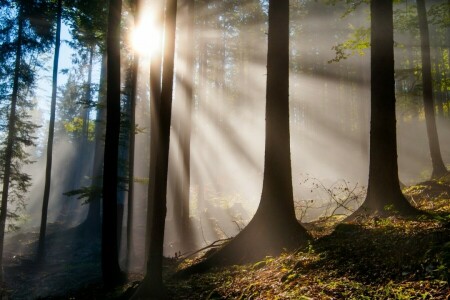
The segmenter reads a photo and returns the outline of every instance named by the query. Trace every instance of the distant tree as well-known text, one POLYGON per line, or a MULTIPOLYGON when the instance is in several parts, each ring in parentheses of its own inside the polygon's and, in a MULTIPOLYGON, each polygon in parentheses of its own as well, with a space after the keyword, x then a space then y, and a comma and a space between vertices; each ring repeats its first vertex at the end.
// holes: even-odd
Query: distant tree
MULTIPOLYGON (((80 198, 85 199, 89 206, 89 212, 82 226, 88 228, 93 224, 100 224, 100 218, 101 184, 102 178, 101 174, 103 165, 103 154, 101 154, 103 147, 104 130, 105 116, 106 118, 104 98, 105 90, 99 93, 97 105, 94 105, 92 97, 94 89, 94 85, 92 84, 93 60, 96 56, 102 56, 102 61, 106 61, 105 54, 108 2, 107 0, 86 1, 78 0, 66 0, 67 6, 67 22, 69 26, 72 37, 71 46, 77 50, 79 59, 88 67, 87 74, 87 81, 83 86, 84 96, 79 99, 81 122, 80 134, 77 143, 79 150, 76 154, 75 162, 79 162, 74 167, 74 181, 71 187, 72 192, 80 198), (90 109, 95 106, 97 110, 97 115, 95 124, 94 145, 94 153, 93 170, 91 186, 84 186, 80 187, 81 178, 85 177, 81 169, 86 162, 86 146, 88 146, 90 124, 89 119, 90 109)), ((106 71, 102 70, 100 78, 100 86, 106 81, 106 71)), ((89 235, 96 232, 95 230, 84 230, 89 235)), ((101 86, 98 90, 102 90, 101 86)))
POLYGON ((440 149, 440 146, 438 134, 436 126, 435 109, 435 105, 433 95, 433 88, 431 66, 430 47, 429 30, 428 28, 427 13, 424 0, 417 0, 417 10, 418 14, 421 45, 422 74, 423 92, 423 96, 425 116, 432 165, 432 178, 438 178, 448 173, 443 161, 440 149))
MULTIPOLYGON (((193 238, 189 212, 190 210, 190 170, 190 158, 193 98, 194 94, 194 82, 192 79, 194 75, 195 47, 183 47, 182 55, 185 61, 186 68, 184 72, 177 74, 178 82, 178 87, 176 93, 176 97, 179 104, 177 119, 174 126, 179 140, 180 150, 177 160, 177 169, 174 181, 175 181, 173 189, 174 197, 174 218, 178 235, 180 237, 181 251, 192 250, 193 238)), ((194 40, 194 6, 195 4, 193 0, 184 0, 186 25, 182 27, 184 29, 180 34, 180 44, 185 45, 194 40)))
POLYGON ((123 280, 118 261, 119 253, 117 231, 117 202, 118 180, 118 156, 120 124, 120 26, 122 6, 122 0, 110 0, 108 20, 107 47, 107 92, 106 105, 107 105, 104 161, 103 176, 103 185, 102 189, 103 201, 102 242, 102 274, 105 285, 110 286, 114 286, 123 280))
MULTIPOLYGON (((53 38, 51 4, 46 1, 2 1, 1 25, 2 23, 0 51, 2 58, 0 65, 1 112, 3 116, 1 120, 8 120, 2 126, 3 132, 2 136, 7 138, 2 141, 1 160, 2 193, 0 217, 0 270, 3 270, 2 263, 4 238, 7 221, 18 217, 17 212, 25 206, 25 195, 30 184, 31 177, 21 171, 22 165, 31 163, 28 155, 23 147, 34 145, 33 132, 37 126, 29 122, 29 111, 33 106, 27 98, 34 88, 35 76, 35 67, 41 66, 35 55, 48 49, 53 38), (8 204, 15 202, 15 209, 8 211, 8 204)), ((8 227, 14 227, 11 222, 8 227)))
MULTIPOLYGON (((127 270, 130 263, 132 250, 133 238, 133 224, 134 184, 134 163, 135 159, 134 155, 135 145, 135 134, 136 127, 135 123, 136 115, 135 111, 136 107, 137 89, 137 83, 139 67, 139 55, 137 51, 133 51, 130 79, 130 87, 128 93, 129 100, 127 109, 128 111, 129 123, 128 132, 129 139, 128 144, 129 144, 128 167, 128 186, 127 209, 127 241, 126 256, 127 270)), ((141 0, 131 0, 131 8, 135 24, 136 27, 139 23, 139 16, 141 5, 141 0)))
POLYGON ((207 259, 184 272, 199 271, 218 265, 226 265, 252 261, 263 258, 268 255, 280 254, 284 249, 294 249, 306 243, 310 236, 296 219, 294 207, 290 151, 289 112, 289 0, 269 0, 269 21, 267 67, 266 110, 266 133, 264 167, 263 187, 260 203, 255 215, 248 225, 231 241, 207 259))
POLYGON ((47 216, 50 192, 53 151, 53 145, 56 109, 56 101, 58 70, 60 43, 61 27, 62 5, 62 0, 57 0, 57 10, 56 27, 55 44, 53 68, 52 87, 49 127, 47 147, 47 155, 43 201, 38 245, 37 260, 42 261, 45 257, 45 241, 47 220, 47 216))
POLYGON ((151 207, 152 215, 150 231, 146 235, 150 234, 150 243, 145 277, 139 288, 132 299, 147 299, 163 297, 164 294, 162 276, 163 248, 167 199, 166 200, 170 134, 170 129, 172 109, 175 45, 176 20, 177 12, 177 0, 166 0, 165 16, 164 61, 162 75, 162 83, 160 99, 160 107, 156 112, 158 117, 157 120, 158 140, 155 164, 154 192, 153 207, 151 207))
POLYGON ((398 174, 395 105, 396 101, 395 94, 394 63, 393 18, 393 4, 391 0, 373 0, 370 7, 371 11, 371 112, 370 135, 370 159, 368 189, 366 198, 361 207, 346 219, 351 220, 361 215, 372 214, 386 215, 397 213, 407 215, 414 215, 420 213, 412 207, 401 192, 398 174))
POLYGON ((89 205, 88 213, 85 220, 82 225, 85 233, 95 238, 99 237, 101 221, 100 215, 101 211, 101 206, 102 174, 103 169, 104 147, 105 122, 106 116, 105 102, 106 86, 106 54, 104 54, 102 58, 102 63, 100 77, 100 85, 98 99, 96 121, 94 136, 95 145, 94 146, 94 153, 92 169, 92 184, 86 196, 86 201, 89 205))

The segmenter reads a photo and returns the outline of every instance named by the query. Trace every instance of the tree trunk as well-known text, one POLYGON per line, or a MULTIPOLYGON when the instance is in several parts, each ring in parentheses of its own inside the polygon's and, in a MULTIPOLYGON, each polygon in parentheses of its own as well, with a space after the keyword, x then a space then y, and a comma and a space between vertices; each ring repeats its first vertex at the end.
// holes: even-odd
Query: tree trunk
POLYGON ((0 280, 3 281, 3 257, 4 239, 7 215, 7 210, 9 187, 9 183, 11 175, 11 169, 13 150, 14 142, 16 134, 16 109, 18 97, 19 83, 19 77, 21 64, 22 54, 23 30, 23 8, 19 4, 18 28, 16 46, 16 54, 14 71, 13 88, 11 100, 9 120, 8 121, 8 132, 6 150, 5 148, 3 183, 0 217, 0 280))
MULTIPOLYGON (((192 242, 193 236, 191 230, 192 230, 190 222, 190 185, 191 181, 190 174, 191 169, 190 160, 191 139, 192 123, 192 114, 194 94, 194 83, 193 79, 194 73, 194 60, 195 51, 193 46, 187 48, 186 54, 187 62, 187 68, 185 92, 186 92, 186 111, 184 121, 183 132, 181 132, 182 163, 183 177, 181 192, 181 200, 183 213, 182 218, 183 229, 182 234, 184 238, 184 244, 188 244, 192 242)), ((195 0, 187 0, 187 40, 191 41, 195 40, 194 36, 195 0)))
POLYGON ((153 214, 151 222, 150 244, 146 275, 134 298, 142 298, 163 297, 164 293, 163 289, 162 272, 163 246, 164 239, 165 219, 167 210, 166 201, 169 150, 173 87, 174 67, 175 41, 177 6, 177 0, 169 0, 166 2, 165 19, 165 29, 164 62, 162 75, 161 102, 160 108, 157 112, 159 116, 158 121, 159 142, 157 146, 155 173, 156 173, 153 206, 153 214))
MULTIPOLYGON (((150 234, 151 230, 151 221, 153 217, 153 204, 155 196, 155 173, 157 149, 159 141, 158 116, 160 108, 161 98, 161 75, 162 53, 162 49, 160 50, 153 54, 150 65, 150 93, 151 97, 150 108, 150 152, 149 175, 149 181, 147 203, 147 217, 145 243, 145 261, 149 260, 148 259, 151 236, 150 234)), ((163 12, 163 5, 161 1, 153 1, 153 9, 156 13, 156 21, 162 24, 164 19, 163 12)), ((160 43, 161 49, 162 47, 162 36, 155 42, 160 43)))
POLYGON ((45 176, 45 182, 43 200, 42 210, 39 239, 37 257, 37 261, 42 261, 45 257, 45 240, 46 234, 47 216, 49 200, 51 180, 52 158, 55 121, 56 103, 57 88, 58 68, 60 45, 61 26, 62 4, 62 0, 58 0, 57 7, 57 22, 55 42, 54 62, 53 66, 52 91, 49 127, 47 149, 47 156, 45 176))
POLYGON ((100 78, 100 89, 98 97, 98 101, 95 130, 95 144, 93 164, 92 175, 93 180, 92 185, 94 191, 90 196, 88 200, 89 206, 88 213, 83 225, 85 233, 93 237, 97 237, 100 232, 101 218, 100 214, 101 210, 101 198, 99 192, 101 188, 102 184, 103 158, 104 158, 104 128, 106 116, 105 102, 106 84, 106 54, 103 54, 102 59, 102 64, 100 78))
POLYGON ((104 161, 103 180, 103 211, 102 234, 102 272, 104 284, 108 286, 113 286, 117 284, 121 281, 122 277, 118 261, 117 217, 118 168, 118 157, 120 122, 120 25, 122 4, 122 0, 110 0, 108 20, 107 47, 107 110, 104 161))
POLYGON ((352 220, 361 215, 374 213, 382 215, 391 214, 397 211, 404 214, 413 214, 418 213, 409 203, 403 195, 400 189, 398 174, 396 133, 395 96, 394 61, 393 38, 393 5, 391 0, 372 0, 371 5, 371 108, 369 168, 369 176, 367 196, 361 207, 346 219, 352 220))
POLYGON ((289 0, 269 0, 269 22, 267 68, 266 112, 266 133, 263 186, 261 200, 255 215, 249 224, 230 242, 206 260, 185 270, 184 274, 192 272, 202 271, 213 266, 234 264, 258 260, 268 255, 276 255, 285 250, 295 249, 305 243, 310 238, 307 232, 297 221, 294 208, 290 151, 289 114, 289 0))
MULTIPOLYGON (((192 227, 191 229, 189 210, 190 212, 190 150, 192 115, 193 95, 194 57, 194 45, 188 47, 184 47, 181 54, 185 62, 186 67, 184 71, 176 76, 179 80, 177 84, 179 93, 176 98, 179 103, 178 114, 174 113, 174 117, 179 117, 176 123, 177 129, 177 137, 179 140, 179 151, 176 152, 177 158, 176 163, 170 163, 173 167, 174 185, 173 199, 174 203, 174 215, 173 217, 180 243, 180 251, 184 252, 194 250, 192 227)), ((187 45, 194 40, 193 28, 194 26, 194 0, 184 0, 186 12, 183 14, 187 20, 183 36, 179 39, 182 45, 187 45)))
POLYGON ((135 112, 136 106, 137 84, 137 80, 139 67, 139 56, 135 52, 132 65, 130 102, 129 104, 130 108, 129 112, 130 114, 129 119, 130 121, 129 136, 128 177, 128 186, 127 209, 127 241, 126 258, 127 270, 130 263, 132 248, 133 238, 132 240, 133 228, 133 215, 134 193, 134 174, 135 142, 135 122, 136 116, 135 112))
POLYGON ((441 154, 438 135, 436 125, 435 112, 435 108, 433 96, 430 51, 430 46, 428 24, 426 13, 426 9, 424 0, 417 0, 417 7, 419 22, 419 26, 421 42, 422 75, 423 91, 423 97, 426 123, 430 152, 432 163, 432 178, 437 178, 447 174, 447 170, 444 164, 441 154))

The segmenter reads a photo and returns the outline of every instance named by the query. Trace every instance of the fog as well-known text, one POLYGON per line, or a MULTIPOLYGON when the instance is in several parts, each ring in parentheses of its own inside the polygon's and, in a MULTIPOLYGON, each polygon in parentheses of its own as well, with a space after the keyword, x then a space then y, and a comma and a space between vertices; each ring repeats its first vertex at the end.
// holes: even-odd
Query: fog
MULTIPOLYGON (((257 209, 262 189, 265 123, 265 102, 267 35, 267 8, 265 2, 247 0, 236 3, 229 1, 210 1, 206 4, 196 4, 194 37, 186 41, 187 15, 185 6, 179 8, 177 35, 176 73, 170 146, 167 219, 166 225, 165 255, 172 256, 180 251, 185 254, 220 239, 236 235, 249 221, 257 209), (176 221, 177 181, 190 174, 190 196, 189 217, 194 234, 194 242, 189 245, 180 244, 179 220, 176 221), (182 148, 183 120, 189 117, 186 105, 186 88, 191 85, 193 89, 192 124, 190 148, 190 170, 188 175, 181 164, 182 148), (187 70, 188 60, 193 60, 193 74, 187 70), (193 47, 194 57, 188 57, 187 47, 193 47)), ((370 115, 370 49, 357 50, 347 59, 330 63, 336 54, 332 47, 352 37, 355 28, 369 27, 368 7, 363 4, 343 18, 346 8, 313 1, 291 1, 291 57, 290 94, 291 154, 294 194, 298 216, 304 222, 311 222, 330 213, 335 204, 327 191, 346 186, 360 199, 348 204, 354 208, 364 197, 364 188, 368 180, 368 163, 370 115)), ((89 150, 83 148, 60 132, 60 138, 55 141, 49 214, 49 223, 61 222, 70 227, 81 223, 86 215, 87 204, 75 197, 64 196, 63 193, 91 184, 92 172, 93 141, 89 142, 89 150), (83 150, 83 159, 78 155, 83 150)), ((421 97, 407 88, 418 84, 418 75, 397 76, 397 113, 399 176, 402 183, 407 185, 429 179, 431 168, 421 97)), ((144 249, 149 165, 150 105, 151 98, 148 81, 150 57, 141 57, 138 81, 136 115, 135 179, 133 236, 134 236, 132 268, 140 270, 144 267, 144 249)), ((37 162, 27 169, 33 179, 23 228, 30 228, 39 225, 43 188, 45 157, 37 154, 37 162)), ((416 37, 410 33, 397 31, 395 37, 405 48, 397 48, 395 53, 397 75, 409 67, 407 62, 412 56, 414 65, 421 59, 416 37)), ((446 115, 438 120, 441 151, 445 162, 450 161, 448 107, 444 106, 446 115)), ((133 23, 129 13, 126 19, 132 29, 133 23)), ((335 213, 350 214, 347 209, 335 213)), ((122 251, 124 257, 125 243, 124 237, 122 251)), ((129 52, 123 60, 128 63, 129 52)), ((433 52, 438 46, 432 42, 433 52)), ((124 62, 123 70, 129 66, 124 62)), ((146 7, 151 1, 144 1, 146 7)), ((47 130, 46 125, 39 130, 47 130)))

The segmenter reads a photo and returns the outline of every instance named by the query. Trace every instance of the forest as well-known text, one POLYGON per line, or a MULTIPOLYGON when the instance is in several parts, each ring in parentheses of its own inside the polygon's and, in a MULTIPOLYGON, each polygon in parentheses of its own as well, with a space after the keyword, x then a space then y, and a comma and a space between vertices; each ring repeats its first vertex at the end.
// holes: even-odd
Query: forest
POLYGON ((0 180, 2 185, 0 211, 0 299, 450 299, 450 0, 441 0, 89 0, 0 0, 0 180))

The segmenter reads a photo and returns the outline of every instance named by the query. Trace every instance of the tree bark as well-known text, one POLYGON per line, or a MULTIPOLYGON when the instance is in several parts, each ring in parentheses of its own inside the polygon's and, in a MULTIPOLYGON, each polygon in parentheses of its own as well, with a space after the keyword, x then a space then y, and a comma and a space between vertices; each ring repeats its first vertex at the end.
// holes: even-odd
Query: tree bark
MULTIPOLYGON (((146 227, 145 246, 145 261, 149 260, 148 259, 151 236, 151 221, 153 217, 153 206, 155 195, 155 183, 156 173, 155 173, 157 149, 159 141, 159 119, 158 121, 161 99, 161 78, 162 56, 162 49, 153 54, 150 65, 150 93, 151 97, 150 108, 150 152, 149 175, 149 183, 148 187, 146 227)), ((156 21, 162 24, 164 22, 163 7, 161 0, 153 2, 153 9, 156 13, 156 21)), ((156 41, 162 47, 162 37, 160 36, 156 41)))
POLYGON ((266 134, 263 184, 261 200, 255 215, 249 224, 230 242, 211 256, 206 260, 183 271, 180 275, 203 271, 211 267, 219 265, 226 265, 254 261, 263 258, 268 255, 276 255, 285 250, 295 249, 304 244, 310 237, 306 231, 297 221, 294 208, 290 151, 289 112, 289 0, 269 0, 269 22, 267 68, 266 111, 266 134))
POLYGON ((103 180, 102 192, 103 196, 102 248, 102 274, 105 286, 114 286, 120 282, 122 276, 118 261, 117 213, 118 173, 118 157, 120 122, 120 25, 122 4, 122 0, 110 0, 108 20, 107 47, 107 110, 104 161, 103 180))
POLYGON ((92 173, 92 179, 93 177, 92 186, 94 191, 88 199, 89 207, 87 216, 83 224, 84 229, 87 234, 94 237, 98 237, 100 232, 101 218, 100 214, 101 210, 101 197, 98 192, 101 188, 102 184, 103 158, 104 158, 104 137, 106 113, 105 103, 106 83, 106 54, 104 53, 102 57, 102 64, 100 78, 100 88, 98 98, 95 132, 94 131, 95 139, 95 144, 92 173))
POLYGON ((129 117, 130 123, 129 134, 128 179, 128 186, 127 209, 127 241, 126 258, 127 270, 129 267, 131 257, 133 240, 133 215, 134 193, 134 162, 135 154, 134 156, 135 148, 135 123, 136 115, 135 111, 136 107, 137 83, 138 72, 139 68, 139 55, 135 52, 132 65, 130 100, 129 107, 130 105, 129 111, 130 115, 129 117))
POLYGON ((173 217, 180 243, 180 249, 175 249, 184 252, 194 250, 193 235, 190 220, 190 149, 192 118, 193 93, 194 59, 194 45, 190 42, 194 40, 194 0, 184 0, 186 24, 179 42, 183 45, 191 45, 183 48, 180 55, 184 59, 186 68, 175 77, 179 79, 177 83, 178 87, 176 97, 179 103, 178 114, 174 110, 174 118, 177 117, 176 124, 176 131, 179 142, 179 150, 176 154, 177 158, 175 163, 169 162, 172 166, 171 173, 174 182, 173 187, 174 215, 173 217))
POLYGON ((14 142, 16 135, 16 109, 18 97, 19 83, 19 78, 22 55, 23 31, 23 8, 19 4, 18 26, 16 46, 16 53, 14 71, 13 88, 11 100, 9 120, 8 121, 8 130, 7 143, 5 151, 4 165, 3 184, 0 217, 0 280, 3 281, 3 254, 5 229, 6 225, 8 201, 9 187, 9 183, 11 175, 11 169, 13 150, 14 142))
POLYGON ((436 126, 435 109, 435 105, 433 97, 432 76, 431 69, 430 46, 428 23, 426 13, 426 9, 424 0, 417 0, 417 9, 419 21, 419 26, 421 42, 422 77, 423 89, 423 97, 426 123, 429 146, 432 163, 432 178, 437 178, 447 174, 447 170, 444 164, 441 154, 439 140, 436 126))
POLYGON ((148 258, 146 275, 140 287, 133 298, 137 299, 142 298, 146 299, 164 297, 164 293, 162 275, 163 248, 167 199, 166 200, 170 133, 174 70, 175 39, 177 6, 177 0, 168 0, 166 3, 165 18, 165 29, 164 62, 162 76, 161 99, 160 97, 161 104, 158 113, 158 124, 157 128, 159 133, 156 157, 154 197, 152 210, 153 214, 151 220, 150 245, 148 258))
POLYGON ((58 69, 60 46, 61 25, 62 5, 62 0, 58 0, 57 7, 57 18, 55 42, 55 46, 52 81, 52 90, 50 114, 47 150, 47 156, 45 176, 45 182, 43 200, 40 230, 37 257, 37 261, 42 261, 45 257, 45 243, 47 219, 51 180, 52 158, 53 150, 54 130, 55 124, 56 102, 57 89, 58 69))
POLYGON ((371 110, 369 168, 369 175, 367 196, 361 207, 346 219, 352 220, 361 215, 372 214, 386 215, 398 212, 402 214, 416 214, 417 210, 412 207, 401 192, 398 174, 396 128, 395 101, 394 57, 393 26, 393 5, 391 0, 372 0, 371 5, 371 110))

